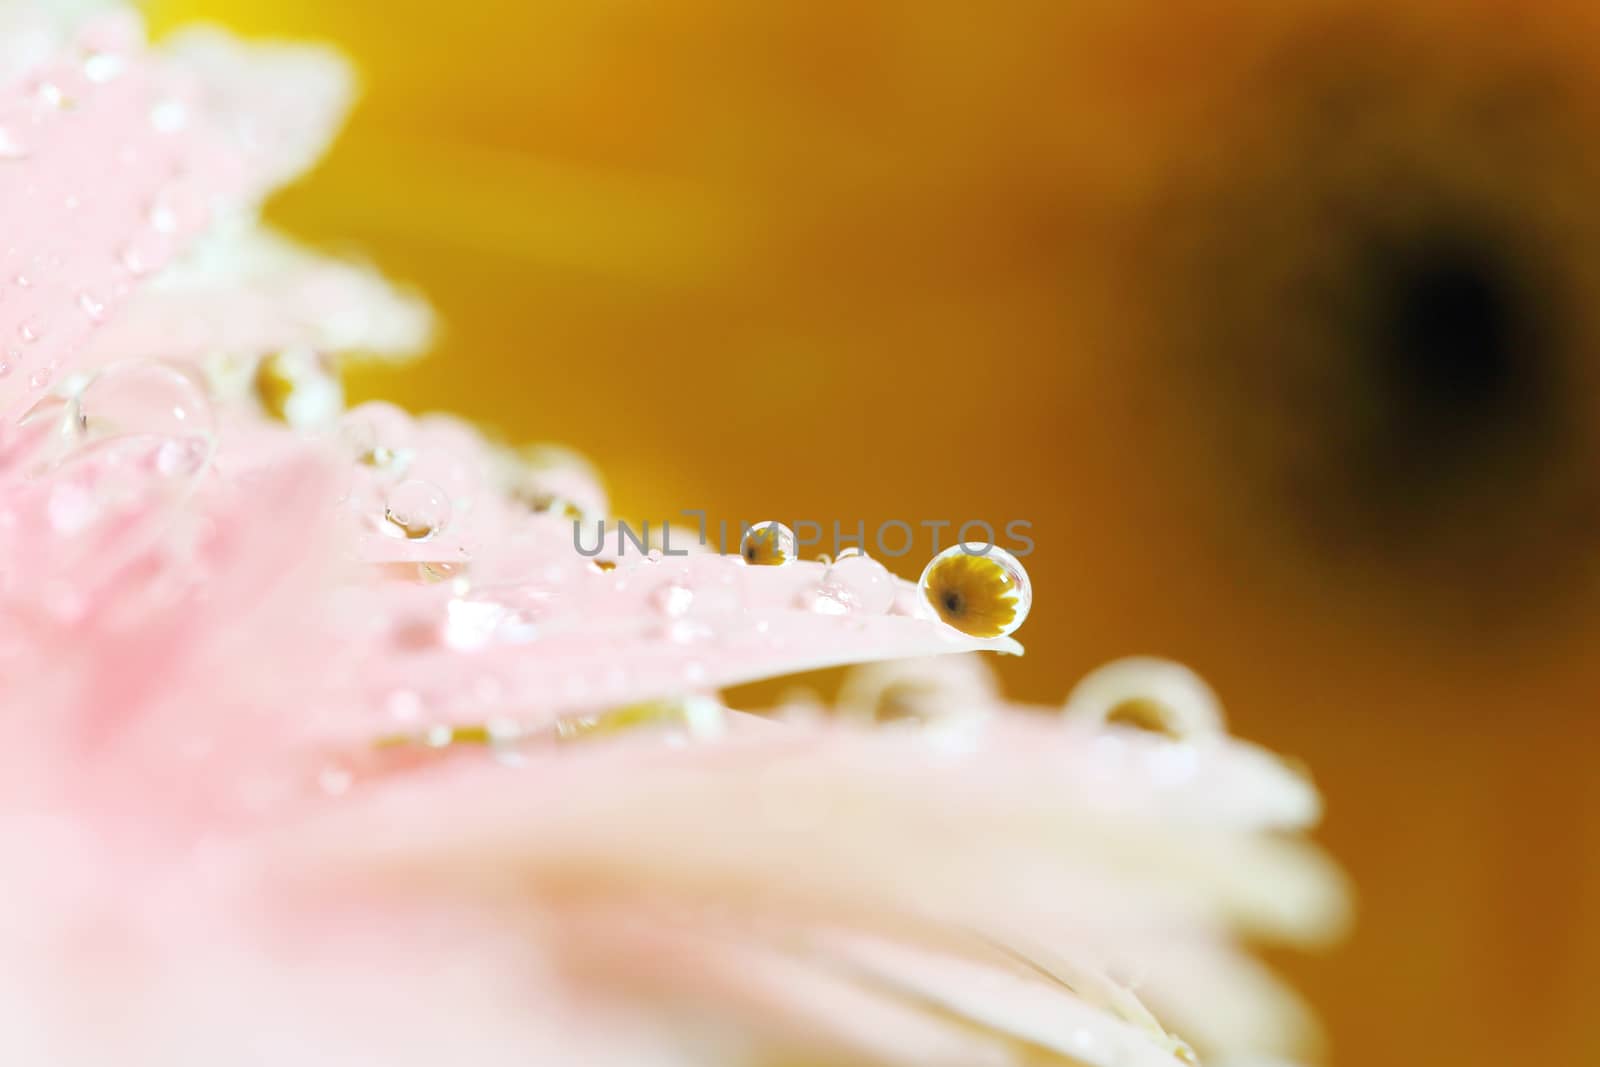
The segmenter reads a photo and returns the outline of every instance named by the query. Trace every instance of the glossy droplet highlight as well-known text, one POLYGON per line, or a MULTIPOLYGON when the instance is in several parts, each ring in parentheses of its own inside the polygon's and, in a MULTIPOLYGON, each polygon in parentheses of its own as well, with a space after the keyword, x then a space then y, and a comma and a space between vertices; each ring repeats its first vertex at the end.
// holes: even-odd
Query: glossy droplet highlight
POLYGON ((966 542, 946 549, 932 559, 919 579, 919 591, 935 617, 970 637, 991 638, 1009 635, 1021 626, 1031 607, 1031 586, 1025 569, 1013 555, 1001 548, 984 542, 966 542))
POLYGON ((794 531, 782 523, 770 520, 758 523, 748 529, 741 538, 740 553, 745 562, 752 565, 777 566, 789 564, 797 558, 797 539, 794 531))
POLYGON ((410 479, 396 486, 388 495, 384 517, 384 532, 394 537, 417 541, 426 540, 438 535, 447 525, 451 516, 451 506, 448 496, 437 485, 418 479, 410 479))
POLYGON ((694 590, 682 582, 675 581, 659 588, 652 596, 652 601, 661 612, 670 617, 680 617, 686 615, 694 604, 695 596, 694 590))
POLYGON ((79 293, 78 300, 79 307, 90 321, 97 324, 105 319, 106 305, 92 292, 86 290, 79 293))

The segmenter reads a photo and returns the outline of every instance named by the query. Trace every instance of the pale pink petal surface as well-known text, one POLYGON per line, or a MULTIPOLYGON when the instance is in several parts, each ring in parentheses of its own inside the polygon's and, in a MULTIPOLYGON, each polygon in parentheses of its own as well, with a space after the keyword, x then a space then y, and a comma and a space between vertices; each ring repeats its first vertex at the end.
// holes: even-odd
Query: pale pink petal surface
POLYGON ((1013 637, 976 639, 943 622, 917 588, 870 562, 759 565, 697 543, 594 543, 609 502, 596 474, 570 452, 496 444, 465 421, 369 403, 344 413, 333 362, 344 351, 407 353, 426 339, 428 312, 363 268, 324 259, 256 228, 260 198, 307 167, 339 125, 353 83, 338 57, 317 48, 242 44, 206 29, 146 51, 130 14, 0 3, 0 841, 8 872, 0 887, 0 1064, 614 1064, 620 1067, 788 1062, 1134 1066, 1194 1062, 1194 1050, 1287 1055, 1315 1034, 1300 1004, 1238 947, 1244 937, 1315 945, 1349 920, 1343 878, 1301 834, 1318 820, 1320 799, 1302 774, 1226 733, 1214 696, 1179 667, 1133 660, 1092 676, 1062 711, 1008 704, 975 654, 1022 652, 1013 637), (718 691, 738 683, 838 665, 858 665, 834 710, 811 698, 755 715, 726 709, 718 691), (1139 698, 1165 709, 1161 735, 1118 725, 1119 702, 1139 698))

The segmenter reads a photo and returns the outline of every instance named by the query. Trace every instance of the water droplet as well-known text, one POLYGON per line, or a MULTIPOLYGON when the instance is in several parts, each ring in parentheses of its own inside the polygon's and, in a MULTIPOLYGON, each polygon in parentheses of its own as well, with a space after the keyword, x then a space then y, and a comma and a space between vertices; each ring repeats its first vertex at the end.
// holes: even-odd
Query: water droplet
POLYGON ((105 304, 91 292, 86 290, 79 293, 78 302, 80 307, 92 322, 98 323, 104 320, 106 309, 105 304))
POLYGON ((32 281, 26 274, 19 274, 14 277, 14 283, 21 288, 28 288, 32 286, 32 281))
POLYGON ((779 522, 768 520, 756 524, 748 529, 741 538, 740 553, 746 563, 754 565, 779 566, 793 562, 797 557, 797 539, 793 530, 779 522))
POLYGON ((652 596, 653 603, 665 614, 674 617, 680 617, 687 614, 693 604, 695 596, 691 588, 680 582, 673 582, 659 588, 652 596))
POLYGON ((6 378, 10 373, 12 368, 10 363, 2 360, 0 360, 0 378, 6 378))
POLYGON ((402 409, 380 402, 367 402, 348 411, 340 423, 340 435, 353 460, 377 474, 395 478, 402 476, 411 462, 413 450, 406 446, 414 434, 411 418, 402 409))
POLYGON ((442 639, 446 646, 461 650, 480 649, 491 642, 510 611, 504 604, 486 599, 470 599, 457 597, 446 605, 446 620, 442 629, 442 639))
POLYGON ((985 542, 967 542, 946 548, 931 560, 920 577, 919 587, 925 606, 938 619, 970 636, 989 638, 1009 635, 1022 625, 1031 607, 1031 585, 1022 564, 1010 552, 985 542))
POLYGON ((26 320, 17 326, 17 334, 20 340, 26 343, 34 343, 40 338, 41 332, 36 320, 26 320))
POLYGON ((843 554, 828 568, 818 588, 819 600, 825 599, 838 604, 847 611, 868 614, 882 614, 889 611, 895 601, 896 589, 894 578, 883 564, 857 550, 854 555, 843 554))
POLYGON ((52 368, 48 367, 44 367, 35 371, 30 377, 30 385, 36 389, 42 389, 49 385, 52 375, 52 368))
POLYGON ((99 371, 73 399, 69 417, 85 438, 92 440, 135 435, 165 437, 184 444, 194 438, 208 448, 213 427, 213 412, 202 386, 181 369, 156 361, 129 361, 110 364, 99 371))
POLYGON ((388 495, 384 517, 384 532, 394 537, 420 541, 430 539, 442 531, 451 518, 451 506, 448 496, 439 488, 431 483, 417 479, 410 479, 396 486, 388 495))

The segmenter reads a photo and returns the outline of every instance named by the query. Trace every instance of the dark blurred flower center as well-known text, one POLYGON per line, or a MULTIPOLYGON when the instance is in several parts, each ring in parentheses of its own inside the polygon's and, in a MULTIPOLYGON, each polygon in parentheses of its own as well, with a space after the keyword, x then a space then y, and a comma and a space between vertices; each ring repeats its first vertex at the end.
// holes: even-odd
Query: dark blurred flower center
POLYGON ((1517 371, 1513 345, 1519 308, 1496 263, 1482 256, 1453 249, 1426 249, 1420 261, 1403 265, 1393 283, 1383 322, 1385 351, 1381 354, 1391 374, 1390 388, 1430 415, 1451 414, 1464 408, 1490 410, 1517 371))
POLYGON ((1443 236, 1414 238, 1400 246, 1374 248, 1374 263, 1363 271, 1371 288, 1352 354, 1364 364, 1378 423, 1369 427, 1369 461, 1399 465, 1390 472, 1443 478, 1484 460, 1479 449, 1530 443, 1508 440, 1505 434, 1536 432, 1551 413, 1545 407, 1551 396, 1546 340, 1554 314, 1519 276, 1516 259, 1490 241, 1443 236))

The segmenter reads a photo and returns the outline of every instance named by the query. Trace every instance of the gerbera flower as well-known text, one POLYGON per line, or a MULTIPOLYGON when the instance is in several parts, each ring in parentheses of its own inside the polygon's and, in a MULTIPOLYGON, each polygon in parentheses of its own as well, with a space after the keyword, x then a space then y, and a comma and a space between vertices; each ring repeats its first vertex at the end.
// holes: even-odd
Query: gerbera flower
MULTIPOLYGON (((567 515, 526 503, 537 492, 603 511, 605 497, 584 464, 547 452, 518 456, 458 420, 369 403, 341 413, 331 363, 337 349, 406 350, 425 336, 425 313, 367 273, 259 235, 250 221, 261 196, 309 162, 333 127, 346 80, 329 54, 284 46, 246 47, 209 32, 149 53, 126 12, 63 20, 47 6, 17 5, 0 118, 10 158, 0 166, 0 202, 14 284, 0 304, 0 334, 16 338, 0 394, 0 885, 0 1063, 569 1064, 839 1063, 1156 1065, 1296 1046, 1307 1037, 1300 1009, 1235 949, 1239 934, 1308 942, 1336 933, 1345 911, 1338 876, 1298 834, 1317 817, 1317 794, 1297 772, 1222 733, 1214 702, 1189 676, 1145 663, 1091 681, 1060 715, 1006 705, 977 668, 927 667, 922 658, 1021 651, 984 582, 949 579, 995 636, 941 618, 943 570, 933 597, 861 555, 837 563, 652 552, 598 568, 573 548, 567 515), (895 662, 853 680, 840 717, 804 705, 754 717, 723 706, 721 687, 818 667, 895 662), (1166 737, 1106 724, 1118 705, 1138 697, 1161 703, 1166 737)), ((1011 560, 1002 599, 1026 587, 1011 560)))

